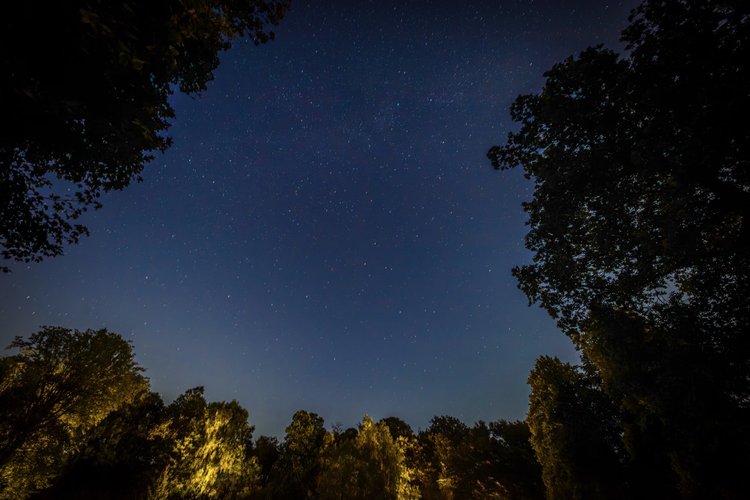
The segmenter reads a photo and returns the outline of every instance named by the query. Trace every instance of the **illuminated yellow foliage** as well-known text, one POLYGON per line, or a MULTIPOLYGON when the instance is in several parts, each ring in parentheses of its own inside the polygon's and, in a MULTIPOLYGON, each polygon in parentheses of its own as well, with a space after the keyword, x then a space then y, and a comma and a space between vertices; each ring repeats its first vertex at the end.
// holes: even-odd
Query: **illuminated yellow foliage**
POLYGON ((413 450, 417 445, 416 439, 413 437, 400 436, 396 441, 398 452, 399 476, 397 488, 397 500, 418 500, 421 496, 416 481, 418 472, 416 468, 410 467, 405 458, 407 452, 413 450))
POLYGON ((133 360, 132 346, 119 335, 105 330, 76 331, 58 327, 45 327, 27 340, 17 337, 10 347, 19 350, 17 354, 3 358, 0 364, 0 407, 4 408, 0 415, 0 478, 3 483, 0 498, 23 498, 31 491, 46 487, 68 461, 82 447, 86 435, 111 412, 145 395, 148 389, 148 381, 139 373, 143 370, 133 360))
POLYGON ((206 404, 201 390, 192 390, 173 404, 178 413, 155 432, 168 436, 173 444, 170 454, 171 459, 157 481, 152 497, 158 499, 178 497, 227 498, 247 496, 257 486, 260 470, 256 457, 249 457, 249 444, 252 437, 252 430, 247 421, 247 412, 236 402, 206 404))
POLYGON ((415 471, 407 467, 405 461, 405 450, 412 442, 407 438, 400 438, 394 441, 385 423, 374 423, 370 417, 365 416, 361 424, 356 438, 335 444, 330 433, 327 441, 328 447, 324 451, 323 470, 319 478, 318 487, 319 497, 323 499, 334 498, 361 499, 396 499, 411 500, 419 498, 419 492, 412 482, 415 471))

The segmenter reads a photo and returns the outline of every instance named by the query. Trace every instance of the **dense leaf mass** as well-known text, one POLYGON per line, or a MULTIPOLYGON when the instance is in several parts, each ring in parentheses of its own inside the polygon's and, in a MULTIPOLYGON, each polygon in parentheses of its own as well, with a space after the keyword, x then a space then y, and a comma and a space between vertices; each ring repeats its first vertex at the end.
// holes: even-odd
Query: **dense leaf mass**
POLYGON ((138 177, 152 155, 167 148, 171 141, 165 134, 174 113, 167 99, 176 89, 193 95, 204 90, 219 62, 218 53, 229 48, 232 39, 245 36, 258 45, 274 37, 267 27, 280 21, 288 6, 288 0, 208 0, 129 0, 116 2, 83 0, 54 2, 26 1, 6 4, 0 24, 0 99, 3 111, 3 123, 0 132, 0 243, 3 258, 29 262, 61 254, 65 243, 76 242, 88 229, 76 221, 88 207, 99 207, 102 192, 122 189, 138 177))
POLYGON ((141 398, 147 390, 148 382, 140 373, 142 369, 133 361, 132 347, 118 335, 104 330, 79 332, 57 327, 45 327, 27 340, 18 338, 9 347, 19 350, 17 354, 0 359, 0 491, 0 498, 22 498, 30 491, 47 486, 50 480, 59 474, 64 463, 76 453, 81 437, 97 427, 110 413, 141 398))
POLYGON ((528 381, 532 389, 527 420, 531 431, 531 443, 536 455, 544 466, 543 475, 548 499, 585 498, 627 498, 627 493, 622 486, 622 478, 619 472, 620 455, 617 444, 619 440, 618 414, 614 406, 601 391, 599 378, 591 373, 561 362, 555 358, 539 357, 528 381))
POLYGON ((648 315, 669 299, 697 304, 707 325, 738 329, 747 316, 746 296, 748 280, 748 208, 750 204, 750 126, 745 118, 750 110, 747 82, 750 78, 750 6, 744 2, 672 1, 647 2, 635 11, 623 36, 629 51, 624 57, 601 47, 591 48, 556 65, 544 75, 547 79, 541 94, 520 96, 512 107, 512 117, 522 125, 503 146, 493 147, 488 154, 495 169, 522 167, 535 184, 534 198, 524 206, 529 215, 528 248, 534 252, 534 262, 514 270, 530 300, 539 302, 558 319, 565 331, 573 334, 585 319, 592 303, 633 309, 648 315))
POLYGON ((750 311, 747 299, 750 288, 750 245, 747 219, 750 202, 750 129, 746 117, 750 111, 750 6, 747 2, 695 0, 646 1, 633 12, 622 38, 628 50, 623 56, 601 47, 593 47, 552 67, 540 94, 519 96, 510 112, 521 127, 487 154, 496 170, 521 166, 535 185, 534 198, 523 206, 529 215, 526 245, 533 253, 532 263, 513 270, 530 301, 541 303, 581 350, 583 365, 576 368, 542 357, 530 378, 532 389, 529 423, 549 496, 564 498, 599 496, 615 481, 627 496, 739 498, 742 490, 737 479, 748 463, 750 436, 750 311), (593 454, 613 468, 588 477, 580 471, 594 471, 591 443, 601 448, 593 454), (610 419, 615 430, 594 430, 610 419))

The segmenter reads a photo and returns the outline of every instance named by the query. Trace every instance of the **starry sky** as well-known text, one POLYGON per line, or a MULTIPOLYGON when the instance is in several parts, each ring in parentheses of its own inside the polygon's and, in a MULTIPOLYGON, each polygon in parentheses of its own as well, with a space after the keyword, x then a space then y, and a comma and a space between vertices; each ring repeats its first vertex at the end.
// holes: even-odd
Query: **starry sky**
POLYGON ((494 173, 485 156, 488 147, 502 142, 513 125, 507 109, 516 95, 540 90, 546 68, 599 42, 618 49, 617 37, 636 1, 507 0, 503 1, 297 1, 276 31, 277 40, 258 48, 241 41, 225 54, 207 91, 198 97, 174 95, 173 147, 148 165, 141 183, 104 197, 104 208, 85 217, 92 234, 58 258, 31 265, 12 265, 13 273, 0 275, 0 342, 6 346, 15 335, 30 335, 41 325, 59 325, 78 329, 109 327, 134 343, 137 359, 167 402, 188 388, 203 384, 208 400, 237 400, 248 409, 257 434, 281 436, 297 408, 317 412, 330 424, 354 425, 366 413, 377 419, 394 414, 422 430, 433 415, 449 414, 466 421, 525 418, 528 393, 526 379, 536 357, 546 353, 571 362, 578 356, 544 311, 528 305, 509 270, 531 259, 523 244, 525 215, 520 204, 531 197, 533 185, 518 172, 494 173))

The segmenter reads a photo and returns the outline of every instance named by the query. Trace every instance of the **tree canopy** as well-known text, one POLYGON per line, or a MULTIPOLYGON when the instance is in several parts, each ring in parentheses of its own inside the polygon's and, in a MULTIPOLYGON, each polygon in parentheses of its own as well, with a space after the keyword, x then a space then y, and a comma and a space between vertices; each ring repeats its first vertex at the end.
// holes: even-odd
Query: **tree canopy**
POLYGON ((28 262, 62 254, 64 244, 77 242, 88 230, 78 221, 84 210, 101 207, 100 197, 103 192, 122 189, 139 178, 145 164, 172 142, 165 134, 174 112, 167 98, 176 90, 194 95, 205 89, 219 63, 218 53, 229 48, 233 39, 246 36, 257 45, 274 38, 268 27, 278 23, 288 8, 289 0, 176 0, 103 2, 95 0, 81 0, 74 2, 21 1, 6 5, 0 27, 0 62, 3 68, 0 85, 3 120, 0 131, 0 246, 4 259, 28 262))
POLYGON ((293 416, 292 421, 286 429, 286 434, 280 457, 272 474, 276 489, 273 497, 284 498, 310 498, 314 496, 316 478, 320 469, 320 451, 323 445, 326 435, 323 418, 315 413, 299 410, 293 416))
POLYGON ((743 118, 750 109, 750 100, 746 88, 750 50, 747 19, 750 9, 744 2, 672 1, 646 2, 631 15, 631 24, 622 34, 629 50, 624 57, 601 47, 591 48, 552 67, 540 94, 519 96, 510 112, 521 128, 510 134, 505 145, 493 147, 488 154, 495 169, 522 167, 535 184, 534 198, 523 206, 529 215, 528 248, 534 252, 534 263, 514 269, 523 291, 553 314, 567 333, 579 327, 592 303, 631 308, 647 314, 672 297, 704 307, 707 321, 722 325, 734 324, 743 308, 737 302, 747 287, 748 210, 750 195, 748 160, 750 129, 743 118))
POLYGON ((555 358, 542 357, 537 360, 536 365, 529 378, 531 388, 528 421, 531 432, 531 444, 542 467, 547 499, 562 499, 595 498, 627 498, 619 472, 620 458, 618 454, 619 422, 616 408, 600 390, 598 377, 563 362, 555 358))
POLYGON ((236 402, 206 402, 201 387, 188 390, 169 405, 164 404, 159 395, 149 391, 149 383, 134 360, 132 346, 118 334, 104 330, 77 331, 58 327, 46 327, 26 339, 18 338, 9 346, 18 352, 0 360, 0 498, 27 498, 36 493, 46 498, 247 498, 259 487, 260 467, 253 453, 252 428, 248 421, 248 412, 236 402))
MULTIPOLYGON (((747 456, 750 427, 750 344, 748 340, 750 276, 748 209, 750 205, 750 129, 745 118, 750 108, 749 80, 750 38, 750 6, 746 2, 695 0, 647 0, 632 12, 629 25, 621 35, 627 51, 621 55, 598 45, 549 69, 541 93, 519 96, 511 108, 511 117, 521 125, 502 145, 491 148, 488 155, 495 169, 521 168, 534 183, 534 197, 523 206, 529 216, 526 246, 533 252, 532 263, 513 269, 523 292, 549 312, 582 352, 584 371, 598 381, 586 391, 605 395, 617 410, 622 442, 616 445, 627 452, 622 460, 632 485, 646 484, 644 471, 668 465, 660 484, 674 484, 672 495, 731 496, 738 492, 732 478, 738 466, 729 456, 747 456)), ((563 444, 544 429, 585 429, 583 417, 552 425, 543 414, 560 418, 567 412, 560 387, 576 386, 577 371, 541 359, 532 377, 531 425, 538 455, 543 442, 563 444)))
POLYGON ((132 346, 118 335, 104 330, 75 331, 57 327, 46 327, 27 339, 17 338, 9 347, 19 350, 17 354, 0 359, 0 439, 0 497, 22 498, 27 491, 47 486, 50 479, 58 474, 65 461, 77 452, 81 439, 113 411, 146 395, 148 385, 133 357, 132 346))
POLYGON ((186 392, 175 400, 167 409, 167 417, 157 433, 165 433, 172 446, 168 454, 170 458, 156 482, 155 496, 165 498, 245 498, 256 488, 260 472, 256 458, 251 455, 253 427, 248 424, 248 412, 235 401, 207 403, 203 395, 203 388, 199 387, 186 392))
POLYGON ((392 437, 388 427, 384 422, 374 423, 369 417, 365 416, 354 439, 343 440, 338 443, 329 438, 326 448, 322 452, 322 467, 317 482, 317 496, 322 499, 378 499, 413 498, 415 493, 402 478, 404 468, 404 451, 398 444, 398 440, 392 437))

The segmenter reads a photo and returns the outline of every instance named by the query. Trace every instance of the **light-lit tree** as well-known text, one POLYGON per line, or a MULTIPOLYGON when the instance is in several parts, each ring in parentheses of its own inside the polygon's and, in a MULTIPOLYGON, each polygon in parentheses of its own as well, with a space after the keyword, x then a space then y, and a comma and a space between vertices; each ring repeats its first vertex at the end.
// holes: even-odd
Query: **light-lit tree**
POLYGON ((45 327, 27 339, 17 337, 9 347, 18 353, 0 359, 0 477, 3 482, 0 496, 7 498, 23 498, 30 490, 43 488, 83 446, 87 433, 113 411, 137 400, 147 394, 148 382, 141 374, 142 370, 133 359, 132 345, 119 335, 105 330, 78 331, 59 327, 45 327))
POLYGON ((365 415, 355 439, 347 439, 336 442, 329 433, 323 456, 323 465, 318 481, 318 493, 320 499, 374 499, 389 500, 418 498, 418 491, 411 481, 413 473, 405 463, 406 437, 393 439, 388 427, 384 422, 376 423, 369 417, 365 415))
POLYGON ((154 498, 242 498, 247 496, 258 486, 260 470, 257 460, 251 453, 253 427, 248 424, 248 412, 235 401, 229 402, 207 403, 203 396, 203 388, 199 387, 188 391, 176 399, 167 409, 168 418, 155 432, 165 437, 171 445, 170 458, 156 482, 154 493, 154 498))

